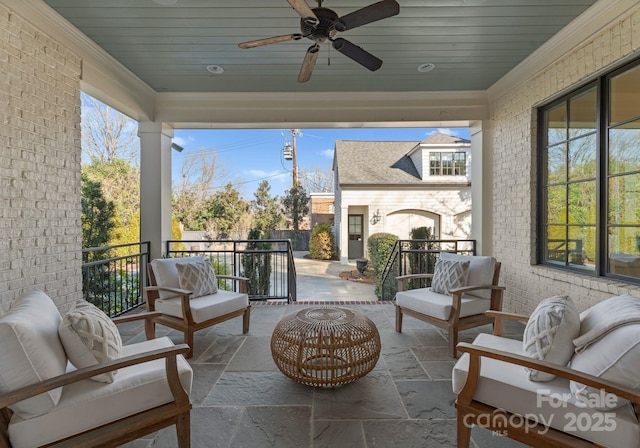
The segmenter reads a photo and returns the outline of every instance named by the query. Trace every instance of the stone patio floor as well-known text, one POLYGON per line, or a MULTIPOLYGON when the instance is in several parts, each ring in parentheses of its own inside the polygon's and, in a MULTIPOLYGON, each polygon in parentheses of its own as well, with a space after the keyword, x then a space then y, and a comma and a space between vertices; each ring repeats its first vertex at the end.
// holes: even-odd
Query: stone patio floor
MULTIPOLYGON (((450 378, 454 360, 447 356, 447 341, 442 330, 406 316, 402 334, 394 331, 394 305, 378 302, 323 302, 317 304, 341 306, 363 312, 377 325, 382 341, 381 356, 375 368, 366 376, 353 383, 333 389, 316 389, 301 385, 284 376, 276 367, 270 353, 270 338, 276 324, 284 316, 310 306, 312 302, 299 302, 293 305, 253 303, 249 335, 241 335, 241 318, 234 319, 196 333, 194 355, 190 362, 194 372, 191 420, 192 448, 259 448, 266 447, 289 448, 378 448, 456 447, 454 396, 450 378)), ((478 448, 523 447, 524 445, 475 427, 472 433, 472 446, 478 448)), ((127 444, 127 448, 176 447, 175 431, 172 427, 127 444)), ((144 339, 143 327, 138 324, 121 327, 124 343, 144 339)), ((491 332, 490 325, 462 332, 460 340, 471 342, 480 331, 491 332)), ((177 343, 183 343, 182 334, 158 325, 157 336, 167 335, 177 343)), ((520 339, 523 327, 517 324, 507 328, 507 334, 520 339)))

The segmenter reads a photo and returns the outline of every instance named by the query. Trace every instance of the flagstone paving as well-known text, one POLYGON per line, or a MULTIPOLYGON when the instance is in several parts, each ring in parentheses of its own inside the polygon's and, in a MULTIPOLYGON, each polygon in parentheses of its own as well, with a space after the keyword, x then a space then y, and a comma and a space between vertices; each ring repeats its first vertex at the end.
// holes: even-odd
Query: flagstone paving
MULTIPOLYGON (((279 372, 271 357, 270 338, 276 323, 286 315, 298 311, 309 304, 255 304, 252 308, 250 333, 241 335, 241 318, 236 318, 195 334, 194 357, 189 361, 195 371, 191 396, 193 407, 191 418, 192 448, 267 448, 379 448, 456 447, 454 395, 451 388, 451 370, 455 361, 447 356, 447 341, 443 331, 409 317, 405 318, 403 333, 394 332, 394 305, 375 303, 365 305, 327 302, 324 304, 346 307, 362 312, 374 321, 380 333, 382 344, 381 356, 375 368, 366 376, 353 383, 332 389, 316 389, 296 383, 279 372)), ((514 441, 493 435, 485 430, 475 428, 472 432, 472 446, 476 448, 508 448, 525 446, 514 441)), ((128 444, 127 448, 175 447, 175 429, 168 428, 128 444)), ((143 328, 130 325, 123 330, 125 342, 143 339, 143 328)), ((167 335, 177 343, 183 342, 181 333, 158 326, 158 335, 167 335)), ((479 331, 490 332, 490 326, 464 331, 461 340, 472 340, 479 331)), ((521 325, 507 328, 513 337, 519 337, 522 331, 521 325)))
MULTIPOLYGON (((274 303, 253 303, 249 335, 241 335, 241 317, 195 333, 194 356, 189 361, 194 371, 191 420, 192 448, 448 448, 456 446, 455 398, 451 385, 451 372, 455 361, 448 356, 447 340, 443 330, 405 316, 402 334, 394 331, 395 311, 392 304, 377 301, 374 285, 347 281, 339 278, 339 272, 355 269, 355 262, 343 266, 338 261, 317 261, 306 258, 306 252, 295 252, 298 303, 294 304, 274 303), (362 312, 376 324, 382 341, 381 356, 375 368, 366 376, 353 383, 332 389, 317 389, 299 384, 280 373, 271 357, 270 339, 275 326, 284 316, 312 305, 341 306, 362 312)), ((176 446, 175 428, 167 428, 128 444, 126 448, 172 448, 176 446)), ((472 432, 472 448, 520 448, 524 445, 475 427, 472 432)), ((145 339, 142 325, 130 324, 121 329, 124 343, 145 339)), ((183 343, 182 333, 158 325, 157 336, 167 335, 176 343, 183 343)), ((470 343, 479 332, 491 332, 490 325, 462 332, 459 339, 470 343)), ((507 334, 520 339, 524 327, 517 324, 507 327, 507 334)))

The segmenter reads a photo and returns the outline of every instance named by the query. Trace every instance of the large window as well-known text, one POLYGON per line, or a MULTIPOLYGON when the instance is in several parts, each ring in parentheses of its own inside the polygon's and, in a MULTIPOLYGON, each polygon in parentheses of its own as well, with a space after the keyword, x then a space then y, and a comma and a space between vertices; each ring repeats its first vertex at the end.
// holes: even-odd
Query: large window
POLYGON ((540 198, 539 221, 541 232, 539 258, 543 264, 554 265, 598 275, 624 276, 631 280, 640 280, 640 103, 636 97, 640 91, 640 66, 633 64, 611 73, 539 110, 540 132, 540 198))
POLYGON ((432 152, 429 154, 430 168, 430 175, 435 176, 462 176, 466 175, 466 152, 432 152))

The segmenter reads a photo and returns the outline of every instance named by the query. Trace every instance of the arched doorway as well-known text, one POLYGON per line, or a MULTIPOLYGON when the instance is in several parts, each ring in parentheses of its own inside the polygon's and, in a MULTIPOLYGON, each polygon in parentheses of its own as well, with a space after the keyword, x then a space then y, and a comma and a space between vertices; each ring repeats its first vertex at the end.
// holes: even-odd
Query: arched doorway
POLYGON ((386 226, 390 232, 396 235, 401 239, 409 239, 411 230, 418 227, 429 227, 433 229, 435 238, 440 237, 441 221, 441 216, 437 214, 428 211, 416 209, 405 209, 388 213, 386 220, 386 226))

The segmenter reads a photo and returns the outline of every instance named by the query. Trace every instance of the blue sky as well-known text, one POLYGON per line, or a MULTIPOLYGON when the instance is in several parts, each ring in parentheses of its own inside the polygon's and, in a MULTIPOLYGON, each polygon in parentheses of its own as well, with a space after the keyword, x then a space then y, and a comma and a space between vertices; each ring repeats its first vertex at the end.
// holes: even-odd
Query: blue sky
MULTIPOLYGON (((283 156, 283 148, 286 142, 291 142, 291 129, 215 130, 176 129, 174 133, 174 142, 185 148, 181 153, 173 150, 173 177, 179 176, 184 157, 204 151, 215 151, 217 164, 224 175, 215 187, 221 187, 230 181, 245 198, 251 199, 260 182, 265 179, 269 181, 272 195, 282 196, 292 185, 292 161, 285 160, 283 156)), ((297 138, 297 163, 299 169, 315 170, 317 168, 331 170, 335 140, 345 140, 419 141, 438 131, 451 135, 469 138, 468 128, 366 128, 350 129, 332 128, 330 129, 300 129, 297 138)))

